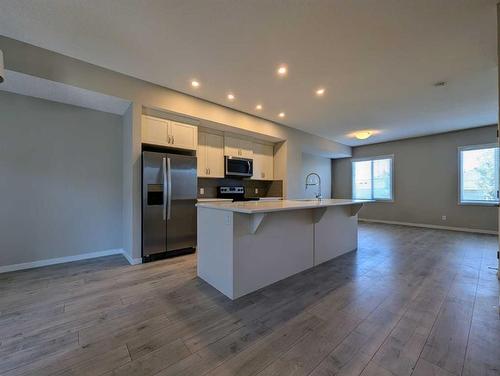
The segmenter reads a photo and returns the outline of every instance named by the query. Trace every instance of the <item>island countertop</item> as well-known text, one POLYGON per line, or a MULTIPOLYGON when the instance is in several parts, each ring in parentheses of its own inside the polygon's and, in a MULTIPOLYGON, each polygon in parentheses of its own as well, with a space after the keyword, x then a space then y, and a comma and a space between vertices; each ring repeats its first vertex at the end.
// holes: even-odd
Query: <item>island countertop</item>
POLYGON ((340 206, 361 204, 371 202, 371 200, 332 199, 324 199, 320 200, 314 199, 298 199, 296 200, 257 201, 252 201, 234 202, 230 203, 226 202, 198 202, 197 207, 214 209, 234 212, 248 214, 263 213, 307 209, 324 208, 334 206, 340 206))

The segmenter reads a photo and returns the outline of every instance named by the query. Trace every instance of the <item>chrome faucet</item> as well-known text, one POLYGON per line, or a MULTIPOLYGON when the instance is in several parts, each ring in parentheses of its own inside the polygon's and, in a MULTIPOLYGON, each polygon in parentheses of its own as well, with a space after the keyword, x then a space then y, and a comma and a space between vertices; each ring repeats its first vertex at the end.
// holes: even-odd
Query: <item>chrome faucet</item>
POLYGON ((318 186, 318 191, 316 195, 316 197, 319 201, 320 200, 322 199, 321 188, 321 178, 318 174, 313 172, 314 173, 309 173, 306 177, 306 181, 305 185, 306 191, 309 186, 318 186), (317 183, 309 183, 308 181, 310 176, 312 176, 314 175, 317 177, 318 181, 317 183))

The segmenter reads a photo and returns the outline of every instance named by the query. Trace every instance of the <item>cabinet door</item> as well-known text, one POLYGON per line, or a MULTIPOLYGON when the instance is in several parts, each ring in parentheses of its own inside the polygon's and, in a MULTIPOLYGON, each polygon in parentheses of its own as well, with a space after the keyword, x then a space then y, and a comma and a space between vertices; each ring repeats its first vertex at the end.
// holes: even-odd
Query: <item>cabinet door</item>
POLYGON ((167 146, 169 145, 168 132, 168 121, 163 119, 151 117, 152 116, 142 116, 142 130, 141 135, 142 143, 157 145, 167 146))
POLYGON ((225 174, 224 173, 224 138, 219 135, 207 133, 206 135, 206 148, 207 152, 206 157, 206 165, 208 169, 208 176, 211 177, 223 178, 225 174))
POLYGON ((231 136, 225 136, 224 139, 224 154, 228 156, 239 157, 241 157, 240 152, 239 141, 240 140, 236 138, 231 136))
POLYGON ((198 136, 197 160, 197 177, 208 177, 207 156, 207 133, 200 132, 198 136))
POLYGON ((224 141, 225 142, 224 151, 225 155, 244 158, 252 158, 253 154, 253 145, 252 141, 236 137, 230 136, 225 136, 224 141))
POLYGON ((193 150, 197 150, 197 134, 198 134, 196 126, 170 121, 169 128, 169 134, 172 146, 183 149, 193 150))
POLYGON ((253 149, 253 142, 249 140, 241 139, 239 143, 240 147, 240 157, 252 159, 254 154, 253 149))
POLYGON ((258 143, 254 143, 253 146, 254 155, 253 153, 254 169, 252 179, 259 180, 273 180, 273 146, 265 144, 258 143))
POLYGON ((263 143, 262 148, 263 171, 263 179, 270 180, 274 179, 274 149, 273 145, 264 145, 263 143))

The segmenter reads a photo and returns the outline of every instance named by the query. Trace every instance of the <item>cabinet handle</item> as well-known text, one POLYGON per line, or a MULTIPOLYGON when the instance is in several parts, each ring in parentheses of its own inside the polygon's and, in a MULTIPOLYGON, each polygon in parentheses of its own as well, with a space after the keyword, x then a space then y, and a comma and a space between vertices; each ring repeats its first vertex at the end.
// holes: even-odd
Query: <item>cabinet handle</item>
POLYGON ((175 140, 174 136, 170 136, 172 137, 172 144, 175 144, 175 140))
POLYGON ((171 142, 171 136, 170 135, 166 136, 168 137, 168 139, 167 143, 170 144, 171 142))
POLYGON ((208 172, 209 170, 209 176, 211 173, 211 171, 209 167, 208 172))
POLYGON ((261 174, 262 178, 265 178, 265 174, 263 171, 261 174))

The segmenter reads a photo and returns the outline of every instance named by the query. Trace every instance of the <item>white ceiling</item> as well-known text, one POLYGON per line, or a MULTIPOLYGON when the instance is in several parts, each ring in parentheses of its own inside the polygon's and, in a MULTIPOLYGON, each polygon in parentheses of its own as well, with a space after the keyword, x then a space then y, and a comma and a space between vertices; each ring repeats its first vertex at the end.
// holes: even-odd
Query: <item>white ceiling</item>
POLYGON ((350 145, 364 144, 496 123, 498 117, 496 36, 496 0, 322 0, 310 1, 276 0, 150 0, 146 2, 130 0, 13 0, 0 3, 0 34, 14 38, 117 71, 178 90, 350 145), (370 139, 360 142, 347 135, 362 128, 379 132, 370 139), (275 71, 280 62, 288 64, 289 74, 284 80, 277 77, 275 71), (319 86, 326 86, 327 92, 323 98, 315 98, 313 91, 319 86), (192 78, 199 79, 202 85, 197 91, 189 86, 192 78), (230 104, 225 97, 228 91, 235 92, 237 100, 230 104), (265 109, 260 114, 253 109, 259 101, 265 109), (445 87, 433 87, 436 81, 448 81, 445 87), (287 112, 284 120, 276 116, 281 111, 287 112))
POLYGON ((130 101, 115 97, 52 81, 32 76, 17 72, 5 70, 5 80, 0 86, 0 91, 5 91, 72 105, 96 110, 120 115, 124 114, 130 105, 130 101))

